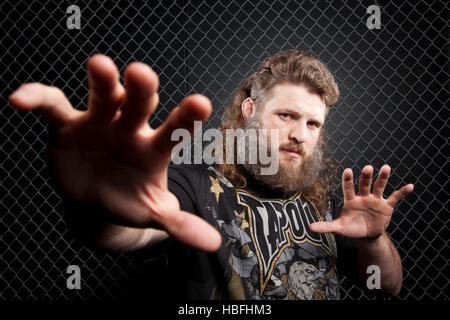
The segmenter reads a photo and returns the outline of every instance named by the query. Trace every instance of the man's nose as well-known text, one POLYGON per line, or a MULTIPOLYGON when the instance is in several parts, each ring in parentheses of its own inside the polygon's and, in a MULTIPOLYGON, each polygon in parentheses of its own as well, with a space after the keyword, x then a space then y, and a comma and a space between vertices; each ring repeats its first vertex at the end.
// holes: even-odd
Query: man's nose
POLYGON ((296 140, 297 143, 302 143, 306 142, 307 130, 307 128, 306 123, 302 122, 298 122, 294 124, 293 125, 290 131, 289 138, 291 140, 296 140))

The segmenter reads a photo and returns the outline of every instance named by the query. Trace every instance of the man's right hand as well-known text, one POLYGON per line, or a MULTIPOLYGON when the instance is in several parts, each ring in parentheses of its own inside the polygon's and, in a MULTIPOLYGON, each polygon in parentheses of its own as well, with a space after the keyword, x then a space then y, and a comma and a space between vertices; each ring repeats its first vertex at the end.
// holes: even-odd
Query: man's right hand
POLYGON ((87 63, 89 90, 88 111, 81 111, 74 109, 61 89, 37 83, 27 83, 18 88, 9 98, 11 105, 20 110, 37 110, 48 120, 47 164, 58 189, 66 197, 72 201, 104 208, 107 213, 105 222, 129 227, 146 228, 162 228, 179 241, 189 246, 206 251, 213 251, 219 248, 221 240, 220 234, 207 222, 195 215, 181 210, 178 200, 168 189, 168 166, 171 160, 171 150, 178 143, 170 139, 173 130, 180 128, 188 129, 192 134, 194 120, 206 121, 212 109, 209 99, 201 95, 191 95, 185 98, 181 104, 172 111, 165 123, 156 129, 149 128, 148 119, 159 103, 158 89, 159 79, 156 73, 146 64, 136 62, 129 65, 124 73, 125 89, 120 83, 120 77, 117 67, 109 57, 98 54, 90 58, 87 63))

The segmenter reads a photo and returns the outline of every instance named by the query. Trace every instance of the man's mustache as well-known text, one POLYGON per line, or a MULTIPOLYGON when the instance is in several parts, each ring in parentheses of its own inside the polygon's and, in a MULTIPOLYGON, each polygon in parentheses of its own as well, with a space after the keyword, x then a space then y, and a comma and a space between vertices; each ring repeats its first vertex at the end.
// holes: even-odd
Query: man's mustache
POLYGON ((282 150, 286 150, 297 153, 303 157, 307 156, 306 155, 306 152, 304 148, 303 144, 293 143, 295 142, 290 142, 279 146, 279 149, 282 150))

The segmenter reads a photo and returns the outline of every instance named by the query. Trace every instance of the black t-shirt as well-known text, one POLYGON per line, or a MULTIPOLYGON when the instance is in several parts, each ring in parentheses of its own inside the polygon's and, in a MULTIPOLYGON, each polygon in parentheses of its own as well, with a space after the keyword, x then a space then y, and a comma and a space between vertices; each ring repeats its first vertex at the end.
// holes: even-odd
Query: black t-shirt
MULTIPOLYGON (((303 200, 299 194, 288 196, 266 188, 252 179, 248 179, 248 186, 244 189, 235 188, 230 182, 208 165, 170 165, 168 186, 170 191, 176 195, 179 200, 181 209, 198 215, 215 227, 222 234, 222 244, 219 250, 213 253, 207 253, 189 248, 169 238, 156 247, 138 251, 140 257, 152 256, 154 261, 151 280, 141 288, 152 292, 152 296, 158 297, 169 296, 173 298, 204 299, 310 299, 319 300, 340 298, 338 268, 352 269, 355 262, 351 246, 346 245, 332 234, 320 234, 310 231, 309 224, 322 220, 312 203, 303 200), (341 248, 346 263, 340 263, 341 248)), ((336 210, 332 197, 324 220, 330 221, 336 217, 336 210)))

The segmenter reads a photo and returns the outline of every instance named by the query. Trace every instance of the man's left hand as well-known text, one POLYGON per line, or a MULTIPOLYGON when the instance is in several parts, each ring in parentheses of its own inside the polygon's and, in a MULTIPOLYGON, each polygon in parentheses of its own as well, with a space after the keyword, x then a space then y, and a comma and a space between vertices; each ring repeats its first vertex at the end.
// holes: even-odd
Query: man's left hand
POLYGON ((396 205, 413 191, 413 184, 406 185, 395 191, 386 199, 382 198, 390 173, 390 166, 384 165, 381 169, 371 191, 373 172, 373 167, 369 165, 363 168, 359 182, 359 189, 358 194, 355 194, 353 178, 353 171, 349 168, 345 169, 342 175, 342 186, 344 198, 344 204, 339 217, 331 222, 318 222, 310 224, 310 228, 313 232, 324 233, 334 233, 345 237, 361 239, 374 240, 378 239, 385 231, 390 222, 393 211, 396 205))

